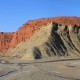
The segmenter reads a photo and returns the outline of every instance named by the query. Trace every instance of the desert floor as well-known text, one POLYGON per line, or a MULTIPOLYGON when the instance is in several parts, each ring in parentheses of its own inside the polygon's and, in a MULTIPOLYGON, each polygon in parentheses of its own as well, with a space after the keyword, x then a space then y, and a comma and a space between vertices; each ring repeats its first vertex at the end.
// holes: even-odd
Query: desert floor
POLYGON ((11 61, 9 64, 1 63, 0 64, 0 80, 80 80, 80 60, 62 60, 64 61, 60 60, 54 60, 56 61, 52 60, 43 60, 27 61, 19 61, 13 60, 15 61, 11 61))

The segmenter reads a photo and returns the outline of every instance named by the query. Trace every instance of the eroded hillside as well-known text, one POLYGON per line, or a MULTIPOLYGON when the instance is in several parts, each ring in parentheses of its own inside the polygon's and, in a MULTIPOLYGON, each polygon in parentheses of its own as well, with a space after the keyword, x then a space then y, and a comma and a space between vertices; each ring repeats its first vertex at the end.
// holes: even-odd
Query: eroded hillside
POLYGON ((23 26, 19 28, 16 32, 12 33, 7 33, 1 32, 0 35, 0 52, 7 52, 10 48, 14 47, 18 44, 22 42, 25 42, 26 40, 31 38, 34 34, 36 32, 41 29, 39 28, 42 27, 44 24, 46 27, 47 23, 53 22, 57 22, 58 24, 62 24, 67 26, 76 24, 77 25, 79 26, 80 24, 80 18, 76 17, 55 17, 53 18, 44 18, 33 20, 31 20, 22 25, 23 26))
POLYGON ((9 32, 10 33, 4 32, 0 32, 0 52, 6 52, 10 47, 10 43, 12 39, 14 33, 12 32, 13 33, 9 32))
POLYGON ((56 57, 54 56, 61 57, 80 57, 80 27, 78 25, 74 25, 66 26, 55 23, 48 23, 47 25, 41 26, 40 26, 39 30, 35 32, 33 36, 29 39, 23 42, 22 42, 13 48, 8 52, 8 56, 12 57, 13 58, 19 58, 27 60, 36 59, 41 59, 45 58, 46 59, 50 57, 56 57))

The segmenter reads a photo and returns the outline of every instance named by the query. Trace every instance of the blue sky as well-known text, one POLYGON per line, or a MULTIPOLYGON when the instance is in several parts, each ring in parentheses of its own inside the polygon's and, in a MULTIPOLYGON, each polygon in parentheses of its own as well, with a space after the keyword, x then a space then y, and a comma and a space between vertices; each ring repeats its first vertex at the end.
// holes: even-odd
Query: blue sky
POLYGON ((0 32, 13 32, 17 30, 18 28, 22 26, 22 24, 29 20, 31 20, 39 18, 46 18, 50 17, 63 16, 76 16, 80 17, 80 0, 0 0, 0 32))

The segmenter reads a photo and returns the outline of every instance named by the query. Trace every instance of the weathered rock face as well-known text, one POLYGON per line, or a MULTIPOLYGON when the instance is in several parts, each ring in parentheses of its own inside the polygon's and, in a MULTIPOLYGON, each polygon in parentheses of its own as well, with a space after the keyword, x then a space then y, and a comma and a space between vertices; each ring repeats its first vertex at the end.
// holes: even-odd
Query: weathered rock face
POLYGON ((16 31, 10 44, 11 48, 12 47, 23 41, 25 41, 25 40, 30 38, 34 33, 35 31, 39 29, 40 26, 45 25, 50 22, 56 22, 60 24, 66 25, 70 25, 70 24, 74 25, 75 24, 80 25, 80 18, 74 17, 58 17, 54 18, 44 18, 35 20, 31 20, 22 25, 23 26, 19 28, 17 32, 16 31))
POLYGON ((22 27, 21 27, 14 33, 5 33, 7 34, 3 33, 4 34, 0 33, 1 38, 0 36, 0 50, 1 52, 5 52, 12 47, 16 46, 17 44, 21 42, 26 40, 27 39, 32 38, 30 37, 34 35, 32 34, 36 33, 34 32, 40 29, 38 28, 43 25, 47 25, 45 24, 52 22, 56 22, 60 24, 66 25, 67 26, 71 24, 72 25, 77 24, 75 25, 80 25, 80 18, 76 17, 57 17, 53 18, 45 18, 33 20, 31 20, 22 25, 22 27), (6 37, 7 35, 7 39, 6 37))
POLYGON ((32 26, 28 26, 25 24, 20 28, 19 28, 17 32, 14 33, 12 40, 10 44, 10 47, 12 47, 23 41, 26 41, 24 40, 28 39, 33 35, 34 31, 34 27, 32 26))
POLYGON ((10 33, 0 32, 0 52, 6 52, 10 47, 10 43, 12 39, 14 33, 10 33))
POLYGON ((71 26, 58 26, 58 24, 57 23, 53 23, 52 26, 51 32, 49 33, 51 33, 49 37, 48 36, 48 40, 47 40, 41 45, 37 46, 36 45, 37 49, 36 48, 32 48, 34 49, 32 53, 35 54, 34 57, 36 59, 45 58, 44 53, 47 54, 47 59, 49 57, 60 56, 58 57, 63 56, 63 57, 66 56, 73 56, 74 57, 75 56, 80 57, 80 26, 75 25, 70 27, 72 28, 70 30, 69 27, 71 26), (43 49, 44 50, 41 49, 42 47, 43 49))
POLYGON ((50 57, 57 57, 62 58, 60 57, 66 58, 64 57, 69 58, 67 57, 72 58, 76 58, 74 57, 79 58, 80 56, 80 26, 76 25, 68 26, 60 25, 57 23, 48 23, 48 24, 41 27, 40 28, 32 37, 24 42, 21 43, 8 52, 8 55, 12 57, 13 58, 19 58, 28 60, 29 58, 29 60, 34 59, 42 59, 40 58, 46 59, 50 57))

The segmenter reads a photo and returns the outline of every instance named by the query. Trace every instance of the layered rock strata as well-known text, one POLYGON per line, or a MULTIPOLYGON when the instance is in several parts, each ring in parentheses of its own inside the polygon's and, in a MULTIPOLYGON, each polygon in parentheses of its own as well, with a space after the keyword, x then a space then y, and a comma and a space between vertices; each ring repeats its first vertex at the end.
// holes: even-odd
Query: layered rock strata
POLYGON ((80 18, 78 17, 55 17, 53 18, 43 18, 34 20, 30 20, 24 24, 23 23, 22 27, 19 28, 16 32, 12 33, 7 33, 1 32, 0 35, 0 52, 5 52, 9 50, 10 48, 14 47, 18 44, 25 41, 25 40, 29 39, 33 36, 35 32, 39 30, 41 26, 45 25, 46 27, 47 23, 53 22, 57 22, 58 24, 62 24, 66 26, 69 26, 71 23, 71 25, 75 25, 75 24, 79 26, 80 24, 80 18))
POLYGON ((80 57, 80 26, 76 25, 72 25, 68 26, 63 25, 53 22, 49 23, 48 24, 41 27, 40 28, 37 32, 35 32, 33 36, 29 39, 23 42, 22 42, 13 48, 8 52, 9 56, 14 57, 12 58, 16 58, 27 59, 25 60, 30 59, 28 60, 35 59, 41 59, 46 58, 46 59, 50 57, 73 57, 71 58, 76 57, 80 57))

